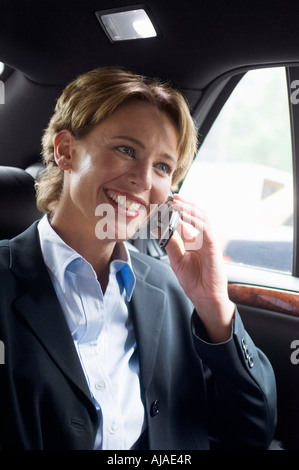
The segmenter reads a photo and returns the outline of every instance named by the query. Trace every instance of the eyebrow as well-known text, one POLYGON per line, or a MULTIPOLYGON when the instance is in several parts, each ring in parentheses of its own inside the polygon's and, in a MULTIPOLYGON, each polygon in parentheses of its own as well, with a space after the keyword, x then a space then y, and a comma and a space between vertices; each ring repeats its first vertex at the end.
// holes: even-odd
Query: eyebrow
MULTIPOLYGON (((146 148, 144 144, 140 140, 130 136, 125 136, 121 135, 123 136, 116 136, 113 138, 120 139, 124 139, 138 145, 143 149, 145 149, 146 148)), ((174 163, 177 164, 178 161, 177 158, 167 153, 166 153, 162 156, 170 160, 174 163)))

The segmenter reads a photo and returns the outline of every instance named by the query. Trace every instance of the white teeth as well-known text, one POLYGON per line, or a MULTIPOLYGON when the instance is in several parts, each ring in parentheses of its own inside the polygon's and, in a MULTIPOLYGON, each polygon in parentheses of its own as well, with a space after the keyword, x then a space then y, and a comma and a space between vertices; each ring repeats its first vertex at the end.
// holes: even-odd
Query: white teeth
POLYGON ((120 195, 118 195, 109 191, 108 193, 109 197, 119 205, 127 210, 135 211, 136 212, 140 208, 140 204, 129 200, 124 196, 120 195))

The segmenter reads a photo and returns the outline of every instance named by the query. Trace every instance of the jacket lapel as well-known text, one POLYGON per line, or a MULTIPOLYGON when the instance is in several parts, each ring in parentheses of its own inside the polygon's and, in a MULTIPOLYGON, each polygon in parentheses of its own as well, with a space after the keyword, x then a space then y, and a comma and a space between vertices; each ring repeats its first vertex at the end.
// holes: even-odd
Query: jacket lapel
POLYGON ((11 250, 11 269, 16 277, 22 279, 20 294, 14 301, 14 306, 27 324, 34 332, 40 340, 52 358, 69 379, 84 392, 90 400, 90 393, 76 351, 73 341, 45 265, 41 253, 37 228, 37 222, 23 234, 17 237, 10 242, 11 250))
POLYGON ((131 302, 131 309, 136 335, 140 367, 141 382, 145 391, 148 388, 155 369, 158 347, 160 339, 160 335, 165 312, 166 300, 166 295, 161 289, 146 281, 147 276, 150 270, 150 266, 132 253, 132 262, 136 278, 136 284, 131 302))
MULTIPOLYGON (((10 242, 11 250, 11 269, 15 276, 22 280, 20 295, 15 299, 14 306, 25 321, 38 337, 52 358, 68 377, 90 398, 90 393, 66 322, 42 257, 36 222, 28 230, 10 242)), ((166 297, 163 291, 146 280, 151 267, 132 252, 132 261, 136 279, 136 285, 130 306, 136 334, 140 366, 141 381, 145 391, 148 387, 155 369, 157 352, 165 310, 166 297)))

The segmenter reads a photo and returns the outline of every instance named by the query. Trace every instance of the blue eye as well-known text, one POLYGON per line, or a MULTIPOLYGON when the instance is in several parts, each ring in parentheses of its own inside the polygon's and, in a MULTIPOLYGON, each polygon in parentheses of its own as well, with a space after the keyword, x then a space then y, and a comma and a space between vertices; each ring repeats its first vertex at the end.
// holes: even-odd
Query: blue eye
POLYGON ((130 157, 133 157, 134 155, 134 149, 130 147, 126 146, 119 146, 118 149, 120 152, 130 157))
POLYGON ((162 162, 156 165, 157 167, 162 173, 171 174, 172 170, 168 164, 162 162))

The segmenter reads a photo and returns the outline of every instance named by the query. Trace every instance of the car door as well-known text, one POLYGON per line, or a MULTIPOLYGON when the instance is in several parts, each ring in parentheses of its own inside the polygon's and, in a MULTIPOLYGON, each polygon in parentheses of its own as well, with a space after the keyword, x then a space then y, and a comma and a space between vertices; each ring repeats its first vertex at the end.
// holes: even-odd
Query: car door
POLYGON ((220 79, 206 91, 194 112, 199 128, 200 147, 193 164, 180 189, 182 195, 195 201, 207 211, 216 231, 223 250, 227 270, 229 295, 236 304, 248 331, 256 343, 269 357, 276 375, 278 394, 278 423, 276 437, 284 449, 299 449, 299 403, 297 399, 299 388, 299 268, 297 253, 299 246, 298 222, 299 218, 298 192, 299 180, 299 67, 269 67, 250 71, 242 70, 220 79))

